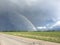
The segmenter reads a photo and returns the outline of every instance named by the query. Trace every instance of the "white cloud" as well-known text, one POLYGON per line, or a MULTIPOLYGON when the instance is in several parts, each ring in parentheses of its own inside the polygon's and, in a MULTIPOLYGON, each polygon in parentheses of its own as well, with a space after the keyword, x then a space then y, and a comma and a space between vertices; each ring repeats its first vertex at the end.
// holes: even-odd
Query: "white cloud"
POLYGON ((47 27, 45 26, 41 26, 43 27, 37 27, 37 29, 47 29, 47 27))
POLYGON ((58 21, 49 28, 53 28, 57 26, 60 26, 60 21, 58 21))

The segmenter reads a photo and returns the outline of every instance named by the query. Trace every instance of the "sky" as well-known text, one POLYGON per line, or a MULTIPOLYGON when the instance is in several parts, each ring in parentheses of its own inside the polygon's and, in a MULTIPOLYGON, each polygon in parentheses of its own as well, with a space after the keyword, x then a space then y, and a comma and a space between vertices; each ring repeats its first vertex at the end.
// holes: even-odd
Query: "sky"
POLYGON ((46 30, 55 29, 60 29, 60 0, 0 0, 0 30, 24 30, 24 31, 26 30, 31 31, 29 30, 33 31, 32 30, 34 31, 42 29, 46 30))

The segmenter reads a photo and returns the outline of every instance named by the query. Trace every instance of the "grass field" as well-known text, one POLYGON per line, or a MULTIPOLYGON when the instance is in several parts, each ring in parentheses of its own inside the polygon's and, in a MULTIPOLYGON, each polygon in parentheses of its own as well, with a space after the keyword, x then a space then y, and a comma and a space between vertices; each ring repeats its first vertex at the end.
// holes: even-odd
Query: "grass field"
POLYGON ((25 37, 30 38, 41 40, 49 41, 54 42, 60 43, 60 32, 4 32, 4 33, 13 35, 25 37))

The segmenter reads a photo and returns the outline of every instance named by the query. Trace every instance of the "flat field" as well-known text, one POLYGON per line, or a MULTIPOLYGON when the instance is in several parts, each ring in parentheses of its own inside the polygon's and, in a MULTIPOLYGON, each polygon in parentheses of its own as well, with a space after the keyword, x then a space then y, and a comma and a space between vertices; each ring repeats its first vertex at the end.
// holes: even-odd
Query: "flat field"
POLYGON ((60 43, 60 32, 4 32, 2 33, 9 34, 22 37, 30 38, 40 40, 50 41, 53 42, 60 43))

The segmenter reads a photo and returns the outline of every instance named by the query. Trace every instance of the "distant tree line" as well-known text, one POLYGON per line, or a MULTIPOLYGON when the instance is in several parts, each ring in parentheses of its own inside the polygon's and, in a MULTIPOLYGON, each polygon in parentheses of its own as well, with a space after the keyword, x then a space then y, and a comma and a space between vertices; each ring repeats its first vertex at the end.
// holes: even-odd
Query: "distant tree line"
POLYGON ((51 32, 60 31, 60 30, 45 30, 41 31, 41 30, 34 31, 22 30, 0 30, 0 32, 51 32))

